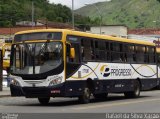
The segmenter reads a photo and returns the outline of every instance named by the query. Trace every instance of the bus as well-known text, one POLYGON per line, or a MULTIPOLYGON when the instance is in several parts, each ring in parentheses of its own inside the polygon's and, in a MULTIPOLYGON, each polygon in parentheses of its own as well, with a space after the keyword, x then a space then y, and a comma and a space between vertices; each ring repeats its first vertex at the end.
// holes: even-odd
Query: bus
POLYGON ((89 33, 71 30, 63 29, 42 29, 38 30, 32 30, 19 32, 15 34, 14 41, 12 45, 11 53, 10 74, 11 82, 10 87, 12 96, 24 96, 27 98, 37 98, 41 104, 48 104, 51 97, 77 97, 81 103, 89 103, 92 96, 96 99, 105 99, 109 93, 124 93, 125 97, 130 98, 136 98, 140 96, 140 92, 144 90, 148 90, 153 88, 159 85, 159 72, 156 47, 154 43, 132 39, 123 38, 104 35, 93 34, 89 33))
POLYGON ((10 63, 10 53, 11 47, 11 43, 2 43, 2 45, 0 47, 1 51, 2 49, 3 63, 3 69, 9 71, 10 63))

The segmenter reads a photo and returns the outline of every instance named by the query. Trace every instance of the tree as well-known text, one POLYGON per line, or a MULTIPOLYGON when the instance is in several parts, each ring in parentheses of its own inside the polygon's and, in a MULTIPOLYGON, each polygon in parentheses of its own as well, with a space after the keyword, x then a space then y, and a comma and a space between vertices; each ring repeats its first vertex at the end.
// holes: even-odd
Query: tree
MULTIPOLYGON (((50 0, 0 0, 0 27, 6 27, 15 26, 16 24, 16 22, 23 21, 31 21, 32 16, 31 13, 32 9, 31 8, 32 1, 34 2, 35 14, 35 18, 34 16, 35 21, 42 19, 47 19, 48 21, 61 22, 71 22, 72 15, 71 10, 71 9, 64 5, 58 4, 53 4, 55 3, 50 4, 49 1, 50 0)), ((75 15, 75 23, 78 24, 91 24, 96 22, 92 21, 91 21, 89 17, 79 16, 81 15, 75 15)))

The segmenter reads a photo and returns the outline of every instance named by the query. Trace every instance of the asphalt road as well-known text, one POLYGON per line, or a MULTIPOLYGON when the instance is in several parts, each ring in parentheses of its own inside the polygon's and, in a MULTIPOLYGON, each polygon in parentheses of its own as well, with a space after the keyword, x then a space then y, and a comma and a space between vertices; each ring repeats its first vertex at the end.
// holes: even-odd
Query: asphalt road
POLYGON ((132 99, 125 99, 123 95, 124 94, 109 94, 108 99, 104 101, 99 101, 92 99, 90 104, 80 104, 79 103, 76 98, 51 98, 49 105, 45 106, 40 105, 37 99, 27 99, 23 97, 12 97, 0 98, 0 112, 3 113, 160 113, 160 91, 156 90, 154 90, 152 91, 141 92, 141 94, 140 98, 132 99))

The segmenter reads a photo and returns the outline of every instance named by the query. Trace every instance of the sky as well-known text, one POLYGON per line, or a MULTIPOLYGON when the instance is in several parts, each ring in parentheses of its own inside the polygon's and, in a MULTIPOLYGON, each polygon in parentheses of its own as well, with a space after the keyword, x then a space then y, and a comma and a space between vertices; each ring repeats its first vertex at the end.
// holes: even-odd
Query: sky
MULTIPOLYGON (((77 9, 85 5, 86 4, 90 4, 98 2, 106 1, 108 0, 74 0, 74 9, 77 9)), ((64 5, 66 5, 71 8, 72 4, 72 0, 49 0, 51 4, 52 3, 56 3, 54 4, 60 3, 64 5)))

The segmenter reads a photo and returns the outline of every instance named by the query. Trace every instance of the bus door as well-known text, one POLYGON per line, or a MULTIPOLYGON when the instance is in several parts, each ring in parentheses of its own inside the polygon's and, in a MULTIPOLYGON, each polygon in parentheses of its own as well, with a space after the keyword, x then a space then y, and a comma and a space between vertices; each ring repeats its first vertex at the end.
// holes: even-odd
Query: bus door
POLYGON ((66 69, 66 75, 68 79, 70 76, 71 76, 77 71, 81 64, 81 53, 80 46, 80 42, 77 41, 79 40, 75 40, 76 38, 71 37, 67 38, 70 39, 68 41, 71 45, 71 47, 75 49, 75 58, 74 59, 70 58, 68 57, 70 56, 67 56, 67 60, 66 65, 67 66, 66 69))

